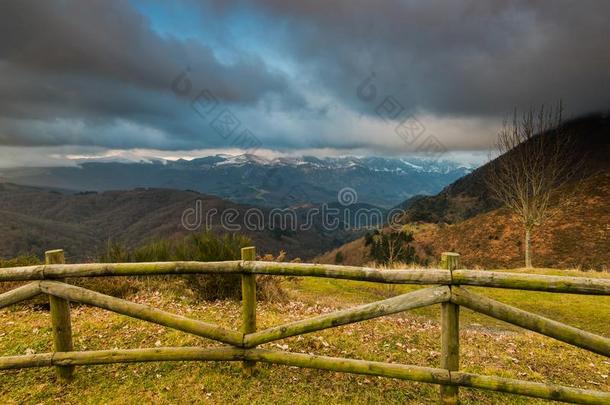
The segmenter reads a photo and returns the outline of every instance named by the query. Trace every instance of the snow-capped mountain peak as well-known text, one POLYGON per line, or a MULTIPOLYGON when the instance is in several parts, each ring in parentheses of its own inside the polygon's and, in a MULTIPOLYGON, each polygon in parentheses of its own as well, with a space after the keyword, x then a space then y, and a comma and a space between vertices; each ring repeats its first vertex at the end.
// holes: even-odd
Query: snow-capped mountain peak
POLYGON ((352 156, 315 158, 311 156, 293 157, 280 157, 269 159, 251 154, 233 155, 219 155, 214 155, 213 166, 242 166, 246 165, 269 166, 282 166, 323 170, 340 170, 361 169, 376 172, 409 173, 417 172, 426 173, 448 173, 454 170, 461 170, 466 173, 474 169, 457 162, 446 160, 430 160, 418 158, 396 158, 374 157, 356 157, 352 156))

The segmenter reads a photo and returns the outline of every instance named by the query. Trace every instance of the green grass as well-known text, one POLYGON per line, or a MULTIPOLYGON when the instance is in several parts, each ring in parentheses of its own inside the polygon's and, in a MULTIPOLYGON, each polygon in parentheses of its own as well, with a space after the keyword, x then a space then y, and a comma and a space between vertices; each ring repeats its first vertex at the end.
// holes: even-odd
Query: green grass
MULTIPOLYGON (((285 403, 308 404, 331 403, 435 403, 438 397, 436 386, 381 378, 258 364, 255 377, 243 377, 239 363, 220 363, 171 362, 77 367, 75 381, 65 386, 56 381, 53 369, 46 368, 0 372, 0 399, 2 403, 150 403, 285 403)), ((465 310, 461 313, 461 366, 466 371, 600 390, 610 391, 610 359, 597 355, 465 310)), ((439 367, 440 344, 439 305, 418 310, 283 340, 262 346, 299 352, 439 367)), ((411 286, 386 287, 370 283, 313 278, 284 281, 291 299, 283 303, 260 303, 258 310, 258 323, 261 328, 371 301, 418 288, 411 286)), ((203 339, 94 308, 73 305, 72 314, 75 349, 82 350, 168 346, 209 346, 214 344, 203 339)), ((477 288, 477 292, 506 303, 610 337, 610 297, 584 296, 477 288)), ((52 351, 49 313, 24 305, 0 310, 0 354, 9 355, 52 351)), ((240 303, 228 301, 200 302, 189 296, 181 296, 160 287, 160 292, 129 297, 132 301, 142 302, 179 314, 232 327, 240 323, 240 303)), ((461 397, 465 403, 547 403, 527 398, 461 388, 461 397)), ((575 273, 590 277, 610 277, 605 273, 575 273)), ((538 270, 544 274, 552 270, 538 270)))
MULTIPOLYGON (((606 297, 525 291, 494 288, 468 287, 474 292, 516 307, 593 332, 610 335, 610 297, 606 297)), ((381 297, 405 293, 423 287, 411 285, 395 285, 391 286, 364 282, 317 278, 307 278, 301 280, 300 293, 300 299, 316 299, 320 296, 336 305, 341 305, 361 303, 375 300, 381 297)), ((479 324, 505 328, 511 330, 519 330, 516 327, 464 309, 461 319, 462 325, 466 326, 479 324)), ((610 273, 593 272, 565 271, 550 269, 529 269, 530 273, 601 278, 610 279, 610 273)), ((427 317, 434 317, 438 312, 438 307, 427 307, 410 312, 427 317)), ((511 272, 520 272, 520 270, 511 270, 511 272)))

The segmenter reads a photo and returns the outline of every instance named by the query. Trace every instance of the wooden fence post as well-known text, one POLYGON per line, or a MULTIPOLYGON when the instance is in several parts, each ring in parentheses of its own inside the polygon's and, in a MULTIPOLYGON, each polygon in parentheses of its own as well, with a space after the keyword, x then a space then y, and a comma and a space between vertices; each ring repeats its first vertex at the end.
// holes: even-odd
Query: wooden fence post
MULTIPOLYGON (((256 279, 254 274, 242 274, 241 278, 242 294, 242 332, 245 334, 256 332, 256 279)), ((255 247, 245 247, 241 249, 241 259, 250 261, 256 259, 256 251, 255 247)), ((255 365, 254 361, 245 360, 243 364, 244 371, 249 375, 253 374, 255 365)))
MULTIPOLYGON (((451 302, 441 303, 441 367, 450 371, 459 371, 459 306, 451 302)), ((458 395, 458 386, 446 386, 440 385, 440 395, 441 403, 446 404, 456 404, 459 402, 458 395)), ((450 271, 456 270, 459 266, 459 254, 450 252, 443 252, 441 256, 441 267, 450 271)))
MULTIPOLYGON (((53 332, 54 346, 56 352, 68 352, 73 351, 73 347, 69 301, 65 299, 49 295, 50 312, 53 332)), ((45 252, 45 260, 46 264, 61 264, 65 263, 64 251, 60 249, 55 250, 50 250, 45 252)), ((74 366, 56 366, 57 374, 63 381, 69 381, 73 378, 74 366)), ((56 281, 64 281, 62 278, 56 281)))

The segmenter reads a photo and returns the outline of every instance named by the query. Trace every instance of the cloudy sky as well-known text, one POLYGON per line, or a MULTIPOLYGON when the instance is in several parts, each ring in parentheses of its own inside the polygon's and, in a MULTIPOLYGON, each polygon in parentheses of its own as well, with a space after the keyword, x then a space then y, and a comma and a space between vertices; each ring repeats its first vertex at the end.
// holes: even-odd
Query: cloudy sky
POLYGON ((610 1, 408 1, 313 0, 305 1, 153 1, 73 0, 51 1, 9 0, 0 2, 0 166, 63 164, 69 159, 98 156, 137 157, 141 156, 188 157, 228 151, 266 154, 369 155, 404 155, 442 150, 461 158, 486 156, 499 125, 515 107, 522 109, 562 99, 570 116, 610 109, 610 1))

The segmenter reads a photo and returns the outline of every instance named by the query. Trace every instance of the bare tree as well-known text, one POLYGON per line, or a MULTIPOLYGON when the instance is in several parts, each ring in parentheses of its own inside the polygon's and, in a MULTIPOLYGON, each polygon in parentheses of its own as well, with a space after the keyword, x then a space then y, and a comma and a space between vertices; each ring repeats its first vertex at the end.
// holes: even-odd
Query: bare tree
POLYGON ((493 197, 498 200, 518 217, 523 225, 525 233, 524 238, 525 267, 532 268, 531 238, 532 231, 551 216, 551 201, 555 207, 567 201, 568 195, 560 195, 554 192, 571 179, 576 171, 577 163, 571 152, 573 143, 562 122, 562 106, 560 102, 556 107, 545 110, 544 106, 537 110, 530 110, 519 117, 515 109, 512 121, 505 121, 498 135, 496 146, 500 157, 490 164, 486 177, 486 184, 493 197))

